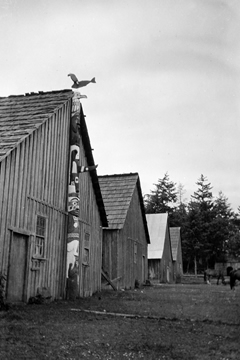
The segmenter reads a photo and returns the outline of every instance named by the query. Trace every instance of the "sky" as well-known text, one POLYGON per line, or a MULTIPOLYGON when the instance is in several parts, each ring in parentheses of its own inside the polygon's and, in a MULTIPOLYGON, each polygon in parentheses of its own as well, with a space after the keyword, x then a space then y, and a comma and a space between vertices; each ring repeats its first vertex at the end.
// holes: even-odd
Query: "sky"
POLYGON ((78 90, 88 98, 82 101, 95 161, 99 175, 138 172, 143 194, 150 193, 156 183, 168 173, 170 181, 184 186, 186 202, 198 188, 196 184, 202 173, 211 184, 214 198, 222 191, 235 212, 240 204, 240 147, 239 143, 240 125, 240 0, 46 0, 0 0, 0 96, 16 95, 31 92, 71 89, 72 81, 67 75, 74 72, 80 81, 96 77, 96 82, 78 90))

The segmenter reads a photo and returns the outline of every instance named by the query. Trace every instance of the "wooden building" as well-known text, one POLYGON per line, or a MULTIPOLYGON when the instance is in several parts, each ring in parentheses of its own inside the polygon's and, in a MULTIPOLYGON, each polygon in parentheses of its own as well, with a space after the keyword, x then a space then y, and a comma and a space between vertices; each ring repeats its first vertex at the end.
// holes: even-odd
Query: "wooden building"
POLYGON ((135 282, 144 283, 147 278, 147 247, 150 242, 145 214, 142 194, 139 176, 137 173, 128 173, 130 174, 111 175, 99 177, 100 186, 107 215, 109 227, 103 230, 103 270, 108 276, 118 289, 129 289, 135 287, 135 282))
POLYGON ((234 270, 240 269, 240 258, 236 257, 237 258, 232 257, 228 257, 224 262, 216 262, 214 268, 217 271, 223 271, 224 276, 229 276, 231 271, 234 270))
MULTIPOLYGON (((84 165, 94 165, 91 148, 84 117, 78 95, 69 90, 41 93, 33 93, 20 96, 12 96, 0 99, 0 272, 7 275, 6 294, 7 300, 11 302, 20 301, 28 301, 29 297, 34 297, 40 289, 47 289, 52 299, 64 298, 66 294, 67 250, 69 220, 68 207, 68 189, 71 184, 70 171, 70 129, 80 133, 79 154, 79 161, 84 165)), ((88 295, 100 289, 101 257, 101 239, 102 233, 101 226, 107 226, 106 216, 101 196, 96 170, 79 175, 79 192, 81 199, 79 222, 79 253, 78 261, 79 265, 77 277, 78 284, 77 295, 88 295), (87 232, 91 237, 88 242, 88 249, 90 254, 87 264, 83 264, 84 241, 87 232)))
POLYGON ((159 213, 157 214, 147 214, 147 223, 151 242, 148 248, 148 275, 150 280, 158 282, 169 283, 173 282, 173 261, 171 245, 170 236, 169 224, 168 219, 168 214, 164 213, 159 213))
POLYGON ((172 252, 173 262, 173 280, 175 281, 179 281, 183 274, 183 267, 182 256, 181 237, 181 228, 179 227, 170 227, 170 236, 172 252))
POLYGON ((68 186, 68 211, 69 215, 68 219, 67 252, 67 267, 68 285, 75 284, 74 289, 70 286, 71 291, 68 292, 69 298, 92 296, 93 293, 101 290, 102 247, 102 227, 108 227, 107 219, 97 174, 92 153, 92 149, 82 108, 80 103, 77 99, 73 101, 71 117, 70 136, 70 170, 68 186))

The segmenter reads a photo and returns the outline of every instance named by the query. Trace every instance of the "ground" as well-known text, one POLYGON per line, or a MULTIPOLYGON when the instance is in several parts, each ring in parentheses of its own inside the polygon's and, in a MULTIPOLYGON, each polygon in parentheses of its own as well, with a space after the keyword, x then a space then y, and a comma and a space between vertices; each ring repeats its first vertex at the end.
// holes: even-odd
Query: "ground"
POLYGON ((134 290, 116 292, 112 290, 107 290, 97 294, 90 298, 68 302, 64 301, 54 302, 49 304, 12 306, 9 311, 0 313, 0 359, 7 359, 148 359, 205 360, 209 359, 214 360, 240 359, 240 286, 236 287, 236 291, 231 291, 229 286, 220 285, 190 284, 162 285, 144 287, 134 290))

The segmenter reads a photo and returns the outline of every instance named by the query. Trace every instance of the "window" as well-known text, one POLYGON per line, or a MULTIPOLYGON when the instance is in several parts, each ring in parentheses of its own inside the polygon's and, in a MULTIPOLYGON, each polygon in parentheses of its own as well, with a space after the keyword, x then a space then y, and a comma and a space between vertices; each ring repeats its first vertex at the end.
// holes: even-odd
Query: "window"
POLYGON ((38 259, 32 259, 32 265, 31 270, 34 271, 39 271, 40 269, 40 260, 38 259))
POLYGON ((46 218, 38 215, 37 218, 36 233, 35 242, 35 246, 34 257, 39 258, 43 258, 45 254, 45 250, 46 234, 46 218))
POLYGON ((83 255, 83 264, 85 265, 89 265, 89 249, 84 248, 83 255))

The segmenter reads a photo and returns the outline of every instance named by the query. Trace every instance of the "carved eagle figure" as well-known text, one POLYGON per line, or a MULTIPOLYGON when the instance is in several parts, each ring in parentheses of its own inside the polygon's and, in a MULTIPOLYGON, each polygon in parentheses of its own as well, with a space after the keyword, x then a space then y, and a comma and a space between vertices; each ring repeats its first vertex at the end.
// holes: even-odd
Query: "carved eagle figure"
POLYGON ((72 86, 72 88, 77 88, 75 89, 82 87, 83 87, 89 84, 90 83, 96 83, 95 78, 95 77, 90 80, 85 80, 79 81, 75 75, 71 73, 67 75, 71 77, 71 78, 74 83, 72 86))

